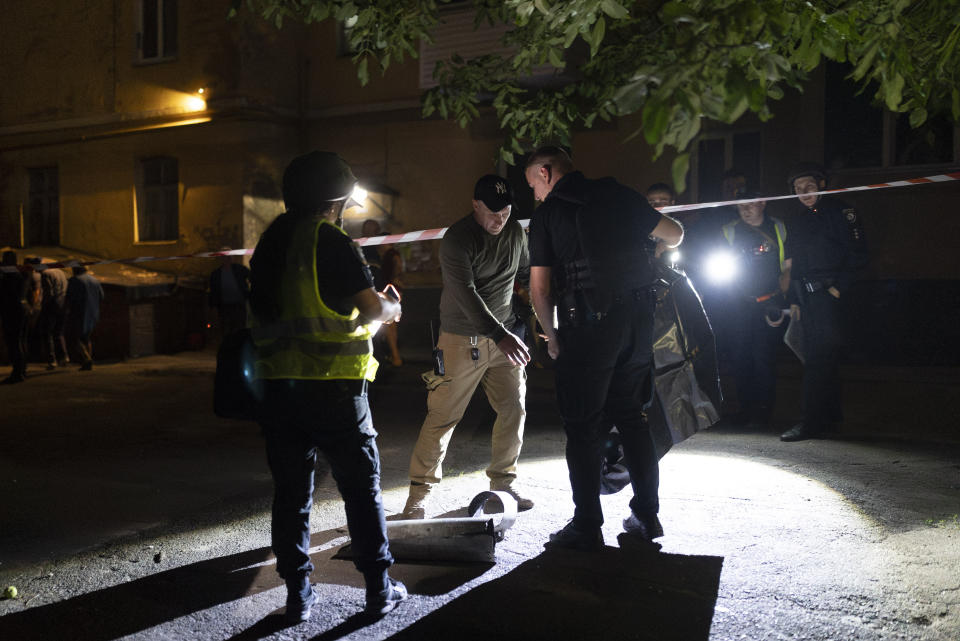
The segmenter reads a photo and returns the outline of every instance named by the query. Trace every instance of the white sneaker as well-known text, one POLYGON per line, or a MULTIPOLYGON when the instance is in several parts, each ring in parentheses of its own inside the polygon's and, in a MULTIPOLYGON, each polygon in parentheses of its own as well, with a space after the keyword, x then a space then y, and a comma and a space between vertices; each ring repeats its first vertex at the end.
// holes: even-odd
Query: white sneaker
POLYGON ((410 483, 408 498, 402 513, 403 519, 425 519, 425 508, 432 488, 430 484, 410 483))
POLYGON ((491 490, 505 492, 514 498, 517 503, 517 511, 525 511, 534 507, 534 501, 520 494, 513 484, 499 484, 499 485, 491 483, 491 490))

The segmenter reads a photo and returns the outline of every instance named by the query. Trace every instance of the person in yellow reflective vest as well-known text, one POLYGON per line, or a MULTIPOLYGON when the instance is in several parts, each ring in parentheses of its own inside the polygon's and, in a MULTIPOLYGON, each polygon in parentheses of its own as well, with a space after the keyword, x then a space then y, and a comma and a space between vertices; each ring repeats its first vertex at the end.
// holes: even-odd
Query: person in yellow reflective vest
MULTIPOLYGON (((728 304, 735 322, 731 331, 736 389, 740 411, 726 422, 733 426, 744 426, 752 430, 765 430, 769 426, 774 408, 777 374, 777 352, 784 335, 784 316, 785 300, 783 295, 787 282, 782 273, 786 228, 779 218, 765 214, 765 201, 737 204, 739 218, 722 226, 723 236, 738 258, 740 270, 728 304)), ((738 198, 760 198, 759 192, 745 190, 737 194, 738 198)))
POLYGON ((349 166, 336 153, 316 151, 293 159, 283 175, 283 194, 287 211, 274 220, 260 238, 251 261, 250 330, 255 347, 254 376, 262 383, 263 397, 258 420, 265 436, 267 456, 275 487, 272 515, 272 547, 277 559, 277 569, 288 589, 286 619, 292 623, 307 620, 318 597, 309 580, 311 571, 309 521, 318 451, 324 453, 343 499, 357 567, 366 580, 366 611, 374 616, 386 614, 408 595, 405 587, 387 575, 393 560, 389 550, 380 486, 380 462, 367 395, 367 383, 373 380, 378 366, 372 354, 371 338, 380 323, 400 319, 400 304, 375 290, 370 270, 359 248, 341 228, 342 211, 357 182, 349 166))

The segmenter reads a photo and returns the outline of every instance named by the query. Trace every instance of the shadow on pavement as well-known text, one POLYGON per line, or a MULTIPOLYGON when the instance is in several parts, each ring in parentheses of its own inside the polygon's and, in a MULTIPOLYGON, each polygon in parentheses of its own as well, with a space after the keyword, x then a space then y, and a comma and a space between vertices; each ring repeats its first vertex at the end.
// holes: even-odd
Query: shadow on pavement
POLYGON ((475 588, 391 637, 396 640, 441 639, 560 639, 643 639, 661 641, 706 641, 709 635, 723 561, 723 557, 687 556, 606 547, 598 552, 549 550, 525 562, 505 575, 475 588))
MULTIPOLYGON (((130 635, 187 615, 281 586, 283 582, 276 573, 271 550, 266 547, 175 568, 61 601, 5 615, 0 620, 0 639, 71 639, 75 641, 104 641, 130 635)), ((330 563, 331 550, 311 554, 318 569, 313 576, 327 582, 341 574, 357 574, 352 564, 330 563)), ((334 529, 313 534, 311 543, 315 548, 343 535, 334 529)), ((282 617, 271 615, 259 623, 275 631, 283 626, 282 617)))

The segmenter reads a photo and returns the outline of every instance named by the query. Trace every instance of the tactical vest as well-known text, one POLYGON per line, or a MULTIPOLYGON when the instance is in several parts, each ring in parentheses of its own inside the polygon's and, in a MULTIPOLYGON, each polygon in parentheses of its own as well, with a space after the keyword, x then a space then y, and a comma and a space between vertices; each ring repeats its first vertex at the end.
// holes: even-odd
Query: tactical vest
MULTIPOLYGON (((784 223, 778 218, 774 217, 770 217, 774 224, 778 249, 779 263, 782 269, 785 255, 784 244, 786 236, 786 231, 784 223)), ((728 243, 733 246, 735 238, 736 226, 742 222, 741 220, 734 220, 722 226, 723 234, 728 243)))
POLYGON ((372 354, 372 326, 361 322, 356 307, 348 317, 338 313, 327 306, 320 297, 316 270, 317 238, 320 225, 329 225, 345 235, 341 229, 318 216, 304 216, 295 226, 286 255, 281 278, 277 284, 280 318, 270 324, 260 325, 255 317, 251 324, 251 335, 256 348, 255 379, 309 379, 320 380, 343 379, 374 379, 379 364, 372 354))
POLYGON ((640 218, 637 207, 650 207, 645 198, 608 178, 594 180, 585 180, 583 202, 576 213, 577 229, 584 261, 565 266, 568 278, 573 271, 579 272, 578 279, 584 286, 584 292, 594 313, 606 313, 616 301, 630 296, 635 292, 651 286, 654 279, 651 258, 643 246, 648 237, 640 228, 640 218))

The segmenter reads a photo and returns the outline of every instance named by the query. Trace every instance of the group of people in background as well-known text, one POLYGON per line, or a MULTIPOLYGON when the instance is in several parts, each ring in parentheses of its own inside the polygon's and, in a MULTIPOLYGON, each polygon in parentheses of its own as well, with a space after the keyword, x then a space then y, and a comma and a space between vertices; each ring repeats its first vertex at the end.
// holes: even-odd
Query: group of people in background
MULTIPOLYGON (((682 266, 702 296, 704 307, 714 327, 720 361, 733 373, 738 410, 725 417, 726 424, 764 430, 770 425, 775 401, 777 354, 789 323, 799 324, 802 343, 793 345, 804 364, 802 421, 781 434, 782 441, 802 440, 833 432, 841 419, 838 365, 842 343, 841 299, 848 293, 858 271, 865 266, 868 258, 861 222, 855 209, 836 197, 816 193, 826 189, 827 174, 821 166, 808 162, 798 164, 788 176, 787 187, 798 196, 800 212, 786 221, 767 214, 762 192, 751 188, 739 171, 725 174, 723 200, 751 200, 734 206, 687 210, 670 214, 685 225, 682 266), (721 287, 711 282, 709 255, 722 249, 730 251, 739 269, 733 281, 721 287)), ((658 209, 677 204, 675 191, 664 182, 649 186, 646 194, 651 205, 658 209)))
POLYGON ((66 336, 74 337, 74 358, 79 361, 81 372, 93 369, 93 352, 91 334, 99 321, 104 292, 100 282, 83 266, 73 266, 70 279, 62 268, 44 266, 40 257, 27 258, 22 265, 18 265, 16 252, 9 250, 2 254, 2 264, 5 269, 0 274, 0 315, 7 354, 12 366, 11 374, 3 380, 2 384, 15 384, 26 380, 30 348, 34 335, 39 337, 49 370, 67 366, 71 362, 66 336))

